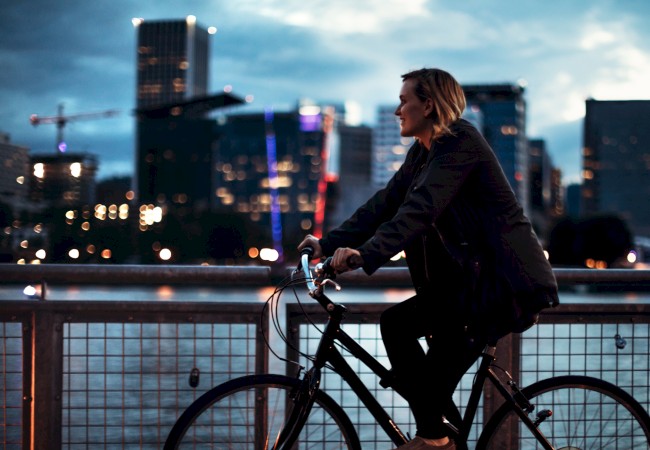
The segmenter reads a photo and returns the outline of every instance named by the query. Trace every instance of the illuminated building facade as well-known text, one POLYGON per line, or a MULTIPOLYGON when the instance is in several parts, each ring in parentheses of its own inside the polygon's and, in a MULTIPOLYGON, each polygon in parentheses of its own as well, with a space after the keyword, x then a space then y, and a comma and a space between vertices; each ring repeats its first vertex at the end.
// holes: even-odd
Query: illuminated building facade
POLYGON ((337 128, 339 139, 340 158, 341 158, 338 174, 338 182, 331 185, 331 195, 328 195, 329 205, 326 224, 326 230, 337 226, 352 215, 360 205, 367 201, 376 190, 372 183, 372 128, 365 126, 351 126, 339 124, 337 128))
POLYGON ((2 161, 0 168, 0 201, 18 206, 27 198, 28 190, 29 152, 28 148, 16 145, 11 143, 9 135, 0 133, 0 161, 2 161))
POLYGON ((505 84, 491 85, 464 85, 463 89, 466 96, 468 108, 480 111, 482 126, 479 130, 495 152, 509 182, 526 213, 530 212, 529 204, 528 153, 528 141, 526 135, 526 107, 524 97, 524 87, 518 84, 505 84))
POLYGON ((551 158, 546 149, 546 142, 541 139, 530 139, 529 144, 529 166, 530 218, 537 233, 540 238, 546 239, 554 223, 564 212, 562 201, 561 182, 561 171, 554 168, 551 158))
POLYGON ((650 128, 647 121, 650 116, 650 101, 600 101, 591 99, 586 101, 586 113, 584 125, 583 178, 581 211, 583 215, 615 213, 624 220, 636 237, 650 237, 650 159, 650 128))
POLYGON ((169 204, 200 210, 208 210, 210 203, 212 154, 216 136, 214 119, 207 118, 208 113, 215 109, 243 102, 229 93, 207 96, 208 78, 208 31, 197 25, 195 17, 190 16, 185 20, 163 21, 135 21, 138 37, 136 155, 136 168, 134 184, 140 203, 169 204))
POLYGON ((372 135, 373 142, 372 175, 372 185, 377 188, 385 186, 386 184, 403 163, 407 152, 413 142, 413 138, 403 138, 400 134, 400 126, 395 113, 396 105, 383 105, 378 107, 377 112, 377 122, 372 135))
POLYGON ((92 205, 95 201, 96 172, 98 167, 95 155, 80 153, 64 153, 55 155, 35 155, 31 157, 31 169, 29 188, 29 197, 34 203, 58 207, 68 207, 82 205, 92 205))
POLYGON ((213 180, 213 207, 218 212, 235 212, 245 216, 248 222, 255 226, 256 231, 247 243, 250 257, 260 248, 267 247, 277 252, 280 259, 292 252, 306 233, 314 233, 323 226, 327 185, 327 166, 329 155, 328 140, 332 140, 332 118, 315 107, 308 111, 299 111, 278 113, 268 110, 263 113, 229 115, 219 127, 219 139, 216 146, 213 180))
POLYGON ((196 96, 206 95, 208 84, 208 64, 209 34, 207 30, 197 25, 196 18, 189 15, 185 20, 153 21, 142 21, 134 22, 137 28, 137 107, 140 108, 177 102, 196 96))

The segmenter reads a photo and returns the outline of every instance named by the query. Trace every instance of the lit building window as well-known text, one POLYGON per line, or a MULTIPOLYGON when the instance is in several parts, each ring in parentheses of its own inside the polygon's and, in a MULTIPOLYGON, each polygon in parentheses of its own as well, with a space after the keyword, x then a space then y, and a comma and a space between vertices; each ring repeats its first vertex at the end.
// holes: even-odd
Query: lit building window
POLYGON ((75 162, 70 165, 70 172, 73 177, 78 178, 81 176, 81 171, 82 167, 80 163, 79 162, 75 162))
POLYGON ((34 165, 34 176, 38 178, 44 178, 44 164, 42 163, 37 163, 35 164, 34 165))

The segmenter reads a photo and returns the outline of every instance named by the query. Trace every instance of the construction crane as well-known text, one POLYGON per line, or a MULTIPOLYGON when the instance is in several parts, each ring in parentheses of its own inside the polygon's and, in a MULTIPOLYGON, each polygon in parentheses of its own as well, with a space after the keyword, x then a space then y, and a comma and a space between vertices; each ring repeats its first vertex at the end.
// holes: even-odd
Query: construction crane
POLYGON ((30 121, 33 126, 36 126, 40 124, 56 124, 57 128, 57 136, 56 149, 62 153, 66 151, 67 147, 63 137, 63 130, 66 124, 71 121, 86 120, 95 118, 110 117, 117 115, 120 112, 116 110, 109 110, 101 112, 77 114, 67 116, 63 114, 63 104, 59 104, 58 109, 58 113, 56 116, 40 117, 36 114, 32 114, 30 117, 30 121))

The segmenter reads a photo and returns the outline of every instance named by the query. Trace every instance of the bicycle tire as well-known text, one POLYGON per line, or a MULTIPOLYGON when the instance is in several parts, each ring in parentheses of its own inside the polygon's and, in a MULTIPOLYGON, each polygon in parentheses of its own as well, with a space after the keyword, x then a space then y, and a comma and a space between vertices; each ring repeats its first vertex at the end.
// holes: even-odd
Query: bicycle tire
MULTIPOLYGON (((173 450, 187 448, 243 449, 250 450, 284 448, 274 446, 274 441, 284 427, 294 408, 292 397, 301 385, 302 380, 279 375, 264 374, 246 376, 234 379, 215 387, 198 398, 182 413, 170 432, 164 446, 164 450, 173 450)), ((313 404, 295 445, 286 448, 350 449, 361 450, 357 433, 347 414, 329 395, 319 389, 313 397, 313 404)))
MULTIPOLYGON (((557 450, 588 450, 592 449, 625 450, 648 449, 650 442, 650 417, 640 404, 629 394, 620 388, 606 381, 586 376, 573 376, 569 375, 542 380, 522 390, 524 394, 535 407, 533 418, 537 411, 551 410, 553 414, 541 423, 538 428, 553 446, 557 450)), ((503 404, 487 422, 476 446, 477 450, 539 449, 543 448, 537 441, 532 433, 520 419, 509 404, 503 404)))

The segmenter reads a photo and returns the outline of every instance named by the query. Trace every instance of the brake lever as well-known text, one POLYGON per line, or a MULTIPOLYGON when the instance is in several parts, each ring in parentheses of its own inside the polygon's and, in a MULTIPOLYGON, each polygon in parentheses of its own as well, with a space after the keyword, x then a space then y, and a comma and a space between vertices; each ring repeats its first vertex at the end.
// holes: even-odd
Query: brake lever
POLYGON ((333 285, 333 286, 337 292, 341 290, 341 286, 336 282, 331 279, 327 278, 321 282, 320 281, 319 286, 324 287, 329 284, 333 285))

